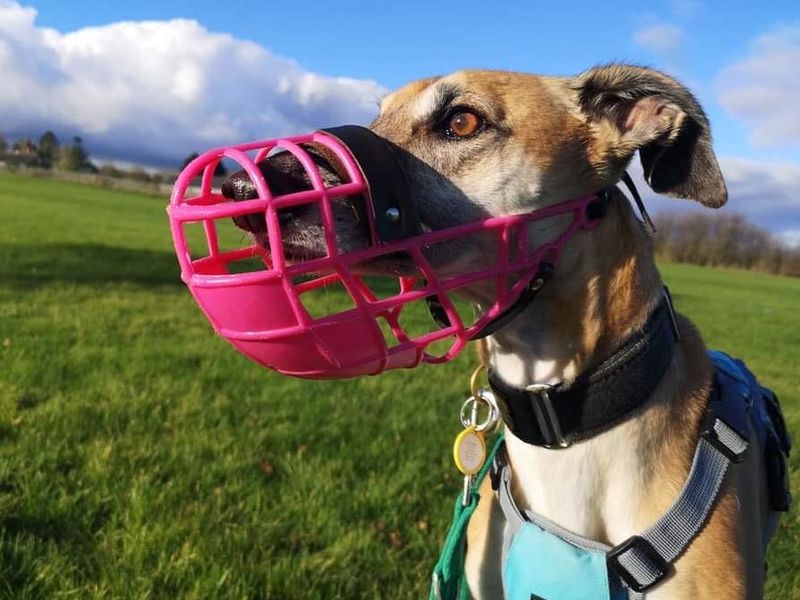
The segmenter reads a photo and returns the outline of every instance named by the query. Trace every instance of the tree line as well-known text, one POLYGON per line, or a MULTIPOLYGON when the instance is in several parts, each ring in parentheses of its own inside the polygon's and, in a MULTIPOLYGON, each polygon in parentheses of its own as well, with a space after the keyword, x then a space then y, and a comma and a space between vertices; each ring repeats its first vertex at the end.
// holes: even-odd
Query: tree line
POLYGON ((766 230, 750 222, 741 214, 726 214, 674 213, 670 212, 657 215, 656 220, 655 250, 658 257, 670 261, 710 266, 733 267, 795 277, 800 277, 800 247, 792 247, 766 230))
MULTIPOLYGON (((56 169, 65 171, 94 173, 102 176, 114 178, 125 178, 144 182, 172 184, 177 175, 176 171, 149 171, 137 166, 125 169, 111 164, 104 164, 99 167, 93 163, 81 137, 75 136, 69 144, 62 144, 54 132, 48 130, 39 137, 38 142, 29 137, 21 137, 12 143, 0 132, 0 163, 6 163, 16 167, 20 166, 43 169, 56 169)), ((181 170, 199 155, 195 151, 184 158, 181 164, 181 170)), ((215 176, 222 177, 228 173, 224 164, 219 163, 215 170, 215 176)))
POLYGON ((39 138, 38 143, 27 137, 23 137, 10 144, 2 134, 0 134, 0 161, 9 162, 16 165, 22 165, 47 169, 54 168, 70 171, 81 171, 96 172, 97 168, 90 162, 88 153, 84 147, 82 137, 74 136, 70 144, 62 145, 55 134, 48 130, 39 138))
MULTIPOLYGON (((800 277, 800 247, 791 247, 774 236, 768 231, 749 222, 740 214, 661 213, 656 219, 657 233, 655 237, 656 256, 665 260, 709 266, 734 267, 796 277, 800 277)), ((39 168, 92 173, 113 178, 126 178, 144 182, 172 184, 176 176, 176 171, 149 172, 140 167, 124 169, 108 164, 98 167, 92 162, 81 137, 75 136, 69 144, 62 144, 52 131, 45 131, 36 143, 30 138, 20 138, 10 144, 0 132, 0 162, 39 168)), ((225 166, 220 162, 214 174, 220 178, 228 172, 225 166)), ((194 152, 183 158, 181 169, 199 155, 194 152)))

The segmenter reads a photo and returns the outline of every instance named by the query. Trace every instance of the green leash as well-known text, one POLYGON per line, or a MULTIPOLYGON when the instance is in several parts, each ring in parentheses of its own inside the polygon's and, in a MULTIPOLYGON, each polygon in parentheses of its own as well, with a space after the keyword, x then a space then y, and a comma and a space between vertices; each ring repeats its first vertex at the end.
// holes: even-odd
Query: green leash
POLYGON ((429 600, 468 600, 468 590, 465 580, 464 565, 466 546, 466 534, 468 523, 478 504, 480 497, 478 490, 491 467, 497 452, 504 440, 502 431, 493 443, 484 464, 475 477, 474 483, 470 491, 470 502, 464 506, 462 493, 456 498, 453 520, 447 535, 438 561, 433 570, 429 600))

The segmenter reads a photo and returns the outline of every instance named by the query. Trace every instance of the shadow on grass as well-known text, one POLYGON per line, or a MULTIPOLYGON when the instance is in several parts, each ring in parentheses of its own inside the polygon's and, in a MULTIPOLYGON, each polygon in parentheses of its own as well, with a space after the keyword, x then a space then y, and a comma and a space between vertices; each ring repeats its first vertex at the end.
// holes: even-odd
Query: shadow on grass
POLYGON ((177 260, 173 252, 123 248, 98 244, 72 244, 60 243, 49 245, 34 245, 0 244, 0 285, 18 288, 30 288, 53 283, 67 283, 94 284, 127 282, 146 286, 181 285, 177 260))
POLYGON ((103 507, 92 512, 90 525, 83 524, 76 525, 77 515, 30 515, 22 514, 0 515, 0 533, 4 541, 0 545, 0 579, 3 583, 1 589, 12 597, 44 598, 49 596, 42 584, 42 567, 35 554, 22 549, 26 546, 41 547, 54 546, 73 559, 81 576, 92 580, 100 574, 97 566, 99 554, 97 544, 98 534, 110 517, 110 508, 103 507))
MULTIPOLYGON (((0 244, 0 286, 27 289, 53 283, 99 284, 127 282, 146 286, 183 285, 180 279, 180 271, 177 259, 172 252, 152 250, 124 248, 93 243, 79 244, 58 243, 41 245, 0 244)), ((399 292, 396 278, 371 276, 366 278, 369 286, 379 297, 388 297, 399 292)))

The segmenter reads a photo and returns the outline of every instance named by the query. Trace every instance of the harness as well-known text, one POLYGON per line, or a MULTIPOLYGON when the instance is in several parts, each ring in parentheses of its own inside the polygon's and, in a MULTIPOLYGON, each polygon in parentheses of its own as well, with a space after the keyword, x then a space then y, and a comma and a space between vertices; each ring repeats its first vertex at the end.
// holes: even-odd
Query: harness
MULTIPOLYGON (((584 600, 588 598, 608 600, 638 600, 670 575, 674 563, 705 524, 714 509, 730 465, 741 461, 753 442, 764 451, 771 515, 762 539, 764 550, 776 527, 777 513, 787 511, 791 501, 786 464, 791 444, 775 394, 761 385, 743 363, 721 352, 709 352, 714 368, 713 389, 688 477, 674 504, 651 527, 613 547, 575 534, 533 512, 520 510, 511 494, 511 470, 507 462, 502 433, 495 441, 464 502, 458 497, 453 522, 433 573, 430 600, 467 599, 468 592, 463 569, 466 528, 479 500, 478 485, 489 474, 507 524, 502 553, 504 596, 516 600, 584 600)), ((612 357, 568 386, 517 390, 490 373, 491 396, 498 403, 507 427, 526 442, 551 448, 562 448, 612 427, 640 408, 662 376, 671 358, 673 342, 679 336, 668 295, 642 330, 626 341, 612 357), (630 374, 636 381, 629 392, 624 383, 630 374), (588 409, 599 402, 607 411, 588 409), (637 407, 630 398, 631 394, 640 398, 637 407), (575 410, 587 408, 576 416, 575 410)))

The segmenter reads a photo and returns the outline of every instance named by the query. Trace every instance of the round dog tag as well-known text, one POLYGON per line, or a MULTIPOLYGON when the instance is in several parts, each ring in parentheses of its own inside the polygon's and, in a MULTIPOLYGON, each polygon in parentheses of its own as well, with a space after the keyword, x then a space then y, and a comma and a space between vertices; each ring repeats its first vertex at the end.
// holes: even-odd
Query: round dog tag
POLYGON ((465 475, 475 475, 484 464, 486 457, 486 449, 483 437, 480 433, 476 432, 474 426, 469 426, 458 434, 455 440, 453 450, 453 455, 456 466, 461 473, 465 475))

